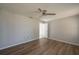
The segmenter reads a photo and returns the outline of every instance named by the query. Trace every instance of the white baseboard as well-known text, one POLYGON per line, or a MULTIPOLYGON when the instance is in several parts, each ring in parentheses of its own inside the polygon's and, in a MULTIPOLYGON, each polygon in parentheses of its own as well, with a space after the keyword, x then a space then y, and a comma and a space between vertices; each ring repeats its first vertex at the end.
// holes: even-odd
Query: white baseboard
MULTIPOLYGON (((37 38, 35 39, 34 39, 27 41, 15 44, 8 46, 7 46, 0 48, 0 50, 12 47, 13 46, 19 45, 25 43, 35 40, 39 39, 37 38)), ((54 38, 53 39, 49 38, 49 39, 58 41, 70 44, 74 45, 79 46, 79 44, 75 43, 62 40, 61 40, 54 38)))
POLYGON ((70 44, 74 45, 79 46, 79 44, 74 42, 73 44, 73 42, 69 42, 67 41, 61 40, 54 38, 51 39, 50 37, 49 39, 58 41, 70 44))
POLYGON ((0 48, 0 50, 6 49, 14 46, 19 45, 25 43, 27 43, 34 40, 37 40, 38 38, 34 39, 28 41, 22 42, 15 44, 7 46, 0 48))

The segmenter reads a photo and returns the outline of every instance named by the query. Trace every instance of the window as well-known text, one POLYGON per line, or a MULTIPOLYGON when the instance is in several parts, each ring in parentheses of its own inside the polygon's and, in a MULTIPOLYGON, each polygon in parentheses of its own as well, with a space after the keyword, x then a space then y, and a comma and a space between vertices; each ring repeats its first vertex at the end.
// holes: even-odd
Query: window
POLYGON ((40 22, 39 27, 39 38, 48 38, 48 23, 46 23, 40 22))

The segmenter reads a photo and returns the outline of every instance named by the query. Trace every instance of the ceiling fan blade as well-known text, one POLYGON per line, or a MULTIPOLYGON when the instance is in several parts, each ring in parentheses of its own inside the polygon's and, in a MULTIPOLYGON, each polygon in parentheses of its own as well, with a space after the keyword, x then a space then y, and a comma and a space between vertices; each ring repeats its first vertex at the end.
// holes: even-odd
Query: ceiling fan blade
POLYGON ((44 15, 56 15, 56 13, 47 13, 44 15))
POLYGON ((43 11, 39 8, 38 7, 38 11, 42 12, 43 11))
POLYGON ((43 10, 44 13, 48 12, 46 11, 48 10, 43 10))

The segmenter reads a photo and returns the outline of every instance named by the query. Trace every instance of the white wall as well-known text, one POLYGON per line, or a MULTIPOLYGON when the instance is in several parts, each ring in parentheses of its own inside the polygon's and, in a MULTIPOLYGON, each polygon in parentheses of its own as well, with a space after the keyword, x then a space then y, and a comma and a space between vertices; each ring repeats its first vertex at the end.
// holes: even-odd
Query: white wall
POLYGON ((67 17, 62 19, 56 20, 53 21, 49 23, 49 37, 50 39, 54 39, 60 41, 61 41, 72 44, 79 45, 79 15, 74 15, 76 16, 67 17))
POLYGON ((0 10, 0 49, 2 49, 12 46, 26 42, 32 41, 34 39, 38 39, 39 38, 39 34, 38 31, 39 33, 38 28, 39 24, 37 20, 31 19, 27 17, 21 15, 17 15, 6 11, 0 10))

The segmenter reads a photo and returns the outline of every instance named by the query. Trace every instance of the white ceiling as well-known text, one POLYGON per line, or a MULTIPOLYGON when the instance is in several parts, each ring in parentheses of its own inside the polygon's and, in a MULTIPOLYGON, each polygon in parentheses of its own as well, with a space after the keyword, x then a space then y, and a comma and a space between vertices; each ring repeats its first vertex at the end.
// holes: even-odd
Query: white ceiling
POLYGON ((15 3, 9 3, 11 4, 5 3, 7 4, 0 4, 0 9, 3 9, 10 12, 23 15, 25 16, 29 16, 32 17, 30 16, 34 17, 39 16, 39 13, 35 13, 35 10, 36 12, 38 8, 44 9, 48 10, 49 13, 54 13, 52 12, 56 13, 56 16, 45 16, 41 18, 43 19, 47 19, 47 21, 51 19, 56 19, 68 16, 70 16, 78 14, 79 10, 78 12, 79 8, 79 4, 77 3, 19 3, 13 4, 15 3))

